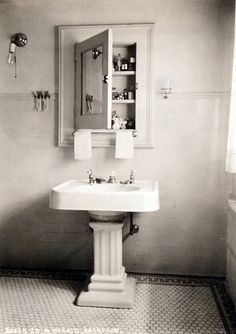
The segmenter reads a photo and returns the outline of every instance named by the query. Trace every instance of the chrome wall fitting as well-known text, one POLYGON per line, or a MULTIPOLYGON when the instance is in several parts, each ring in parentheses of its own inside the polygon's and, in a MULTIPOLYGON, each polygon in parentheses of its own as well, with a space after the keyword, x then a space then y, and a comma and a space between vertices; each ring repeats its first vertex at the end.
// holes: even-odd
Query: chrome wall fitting
POLYGON ((50 109, 50 100, 51 96, 48 91, 35 91, 37 92, 33 92, 34 99, 35 103, 35 107, 38 112, 45 111, 49 111, 50 109))

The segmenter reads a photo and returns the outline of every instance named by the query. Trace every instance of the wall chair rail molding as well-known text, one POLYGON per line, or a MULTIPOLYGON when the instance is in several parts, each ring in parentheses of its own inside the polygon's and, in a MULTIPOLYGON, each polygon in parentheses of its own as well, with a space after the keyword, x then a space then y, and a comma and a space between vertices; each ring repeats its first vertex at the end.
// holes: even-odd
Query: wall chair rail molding
MULTIPOLYGON (((32 92, 28 93, 7 93, 3 92, 1 93, 0 94, 0 100, 4 100, 15 101, 19 100, 28 101, 33 101, 32 92)), ((56 93, 50 93, 52 101, 53 100, 57 100, 58 98, 58 94, 56 93)))
MULTIPOLYGON (((199 100, 208 99, 212 99, 225 98, 229 97, 230 93, 231 92, 180 92, 172 91, 171 94, 171 96, 169 96, 169 99, 173 100, 174 99, 201 99, 199 100)), ((161 98, 163 98, 163 92, 157 91, 154 93, 161 98)))
POLYGON ((0 100, 7 100, 11 101, 11 100, 15 101, 20 100, 31 100, 32 102, 32 94, 28 93, 0 93, 0 100))
MULTIPOLYGON (((128 118, 127 129, 137 130, 137 136, 134 143, 135 147, 146 148, 152 148, 152 114, 154 98, 154 76, 153 47, 154 23, 145 23, 143 24, 129 24, 89 25, 58 26, 59 48, 59 91, 58 104, 59 108, 58 119, 58 145, 62 147, 73 147, 73 131, 84 127, 80 127, 81 114, 86 119, 99 119, 99 114, 107 112, 116 112, 125 122, 128 118), (95 40, 97 35, 99 39, 103 33, 109 30, 111 33, 108 42, 108 47, 104 44, 100 44, 96 46, 99 50, 99 55, 90 60, 91 63, 102 61, 108 64, 108 76, 104 76, 102 87, 102 100, 93 99, 93 94, 88 93, 84 95, 84 90, 78 87, 86 87, 87 81, 82 80, 87 74, 80 75, 80 73, 85 73, 83 66, 78 67, 78 62, 85 64, 81 60, 85 55, 90 57, 89 50, 94 53, 94 47, 87 49, 89 51, 83 51, 87 43, 95 40), (99 101, 102 105, 101 111, 96 112, 95 101, 99 101), (115 98, 112 89, 115 87, 119 93, 120 99, 115 98), (84 103, 84 96, 90 96, 89 108, 87 100, 84 103), (120 56, 123 68, 116 64, 120 56), (109 87, 107 93, 104 93, 104 84, 109 87), (84 106, 85 113, 78 106, 84 106), (106 103, 107 109, 103 106, 106 97, 106 103), (108 50, 107 54, 104 49, 108 50)), ((89 129, 103 129, 103 132, 92 133, 92 146, 97 147, 110 146, 115 144, 115 134, 106 130, 111 129, 112 121, 109 123, 112 115, 108 114, 106 126, 101 127, 96 124, 93 126, 87 121, 83 122, 89 129)))

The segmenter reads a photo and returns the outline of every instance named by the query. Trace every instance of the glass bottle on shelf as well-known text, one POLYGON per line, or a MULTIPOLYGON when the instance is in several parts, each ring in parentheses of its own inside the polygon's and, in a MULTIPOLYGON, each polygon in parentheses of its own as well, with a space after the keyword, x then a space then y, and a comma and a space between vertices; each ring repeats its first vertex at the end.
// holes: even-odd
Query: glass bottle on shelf
POLYGON ((128 61, 124 58, 122 58, 121 63, 121 71, 127 71, 128 69, 128 61))
POLYGON ((120 52, 117 56, 117 71, 121 71, 121 55, 120 52))

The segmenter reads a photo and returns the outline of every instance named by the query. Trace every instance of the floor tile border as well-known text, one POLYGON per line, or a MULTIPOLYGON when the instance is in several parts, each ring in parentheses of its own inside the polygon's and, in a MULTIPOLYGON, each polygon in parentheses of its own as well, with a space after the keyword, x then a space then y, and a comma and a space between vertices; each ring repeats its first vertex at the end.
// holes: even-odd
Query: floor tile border
POLYGON ((212 286, 212 291, 219 311, 223 322, 228 333, 231 334, 236 334, 236 311, 232 300, 227 290, 227 287, 225 281, 222 281, 216 280, 212 286))

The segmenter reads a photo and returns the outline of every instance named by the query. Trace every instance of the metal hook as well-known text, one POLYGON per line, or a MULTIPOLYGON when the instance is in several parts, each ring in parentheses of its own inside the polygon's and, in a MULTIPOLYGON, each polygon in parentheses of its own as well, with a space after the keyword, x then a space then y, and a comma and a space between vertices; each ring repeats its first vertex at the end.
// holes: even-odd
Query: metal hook
POLYGON ((94 48, 93 50, 92 48, 92 53, 93 59, 96 59, 100 54, 101 56, 102 52, 96 48, 94 48))

